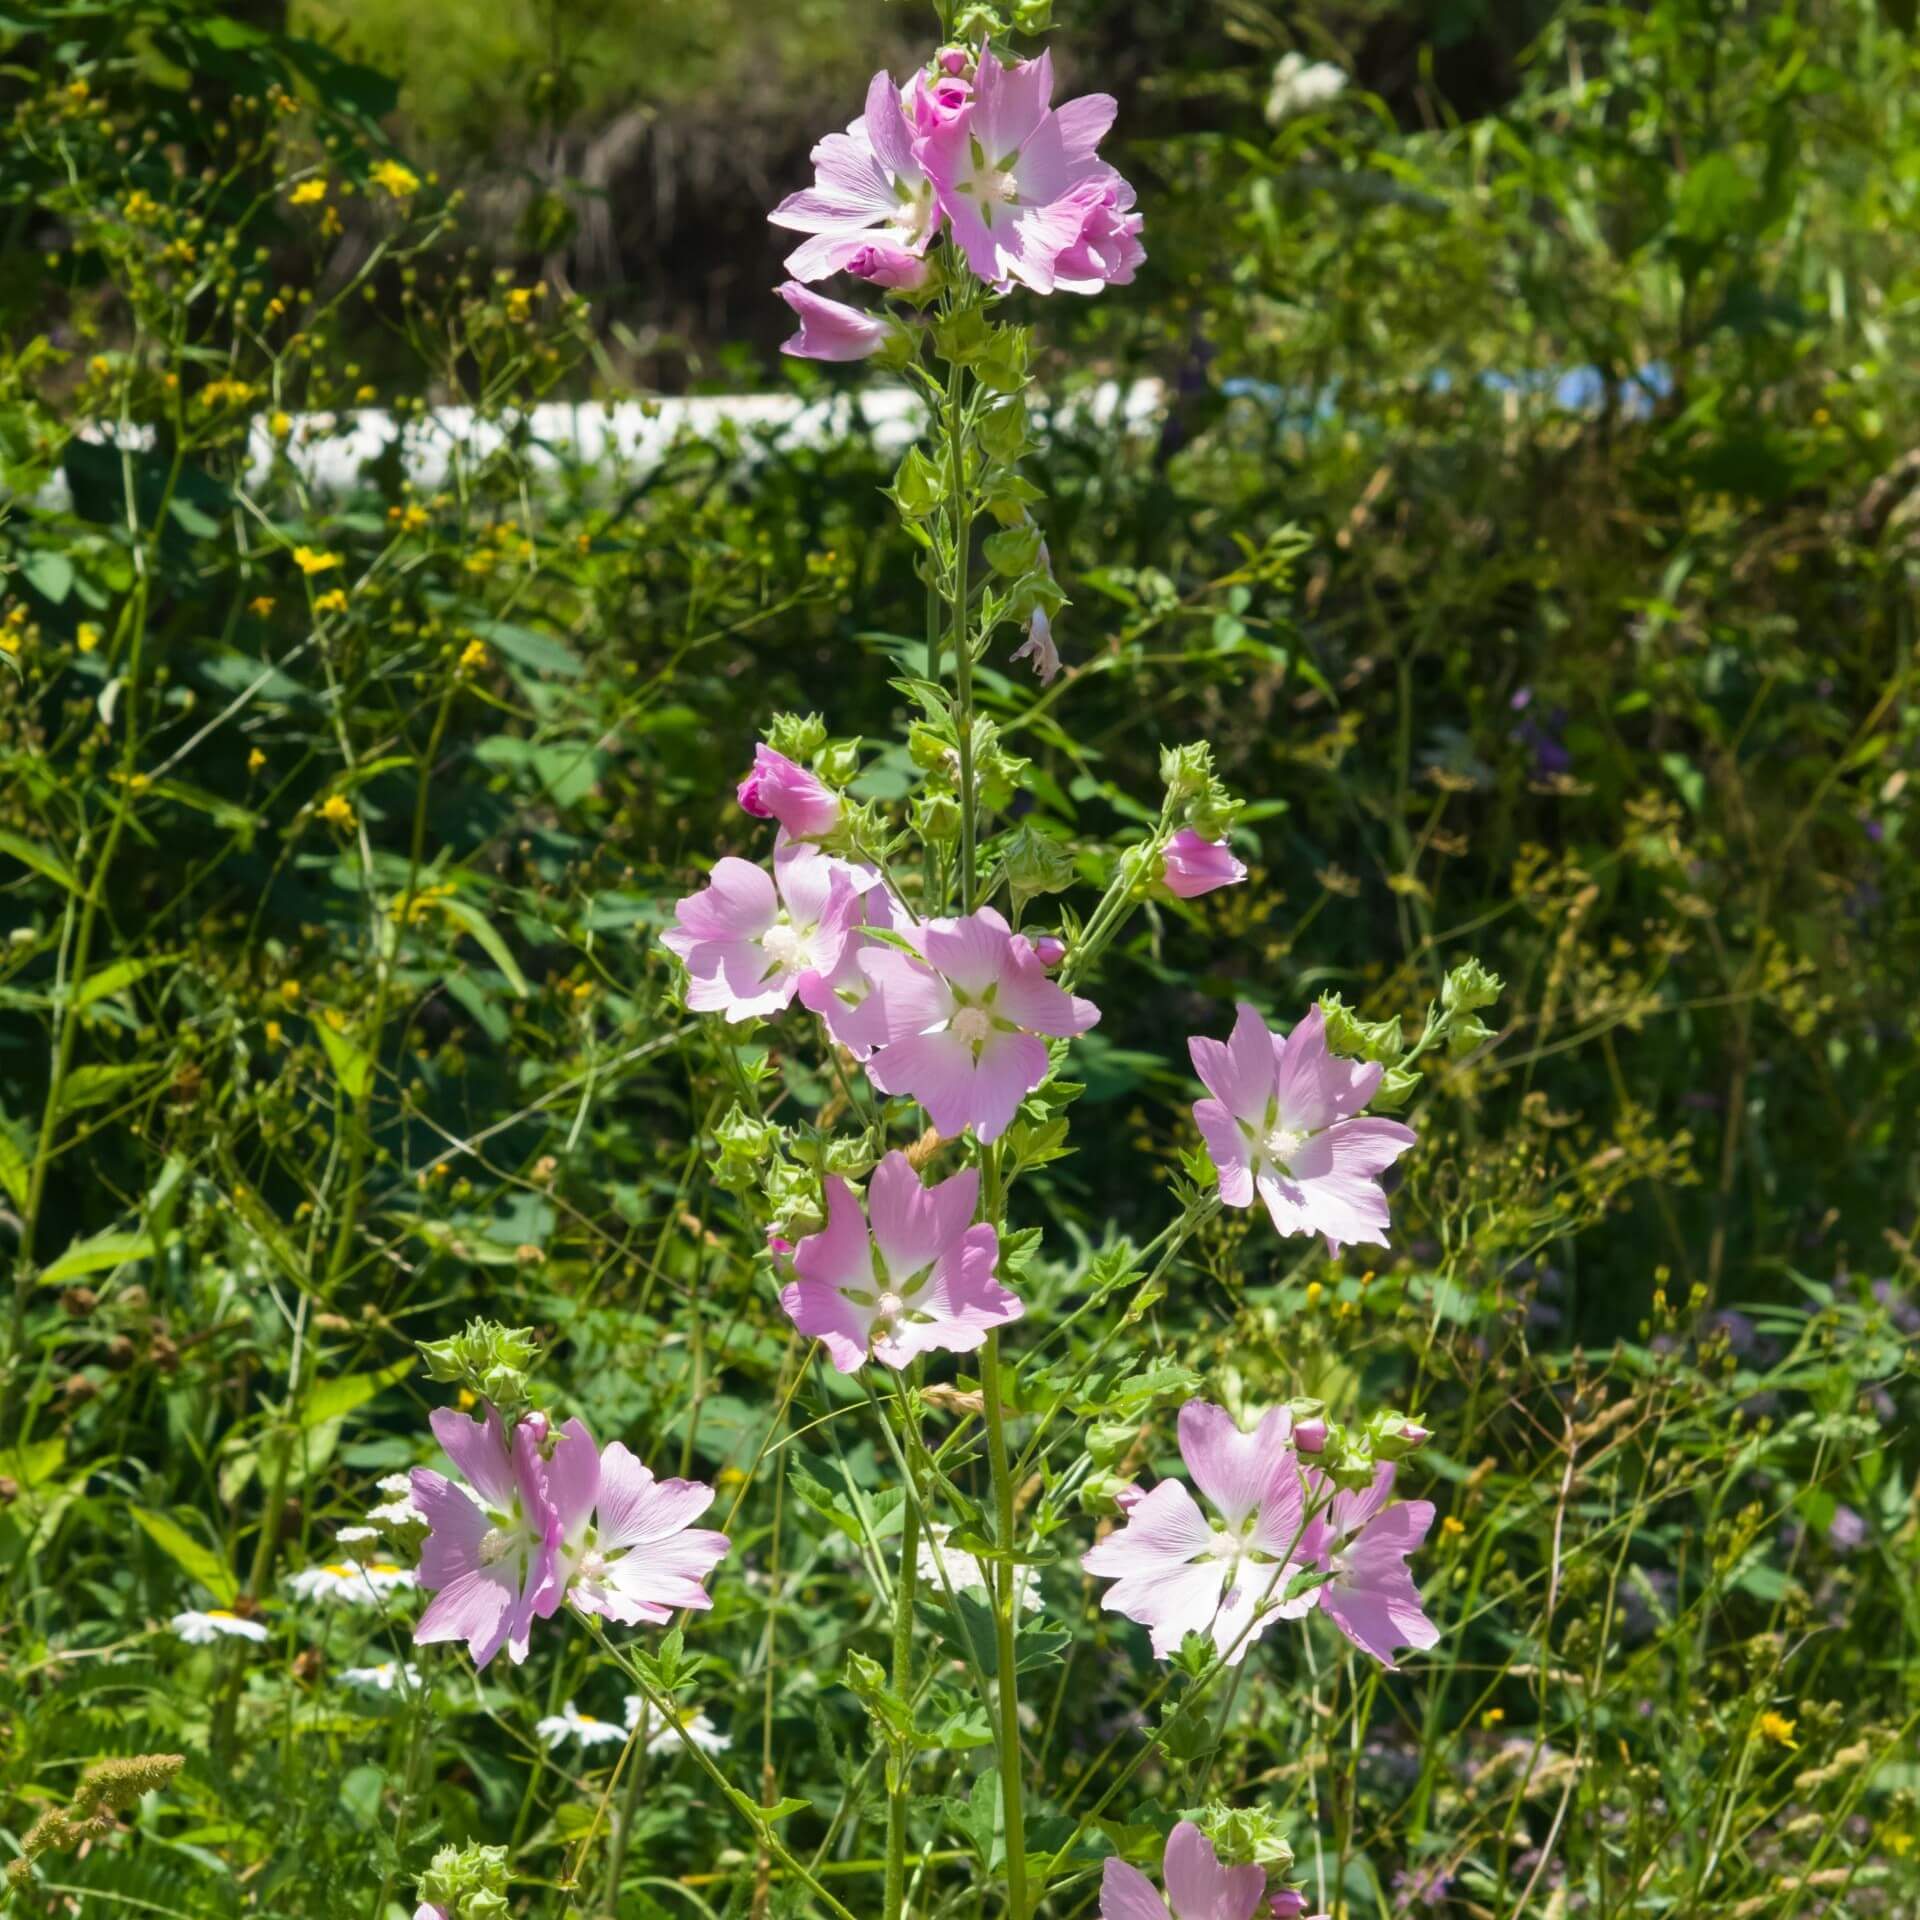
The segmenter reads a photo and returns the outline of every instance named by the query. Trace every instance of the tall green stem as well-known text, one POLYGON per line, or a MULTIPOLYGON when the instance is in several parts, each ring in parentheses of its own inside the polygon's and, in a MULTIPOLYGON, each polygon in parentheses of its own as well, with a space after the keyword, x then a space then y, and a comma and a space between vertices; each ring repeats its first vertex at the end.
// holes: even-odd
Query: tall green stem
POLYGON ((949 632, 954 647, 956 688, 955 725, 959 772, 960 805, 961 913, 969 913, 974 905, 976 876, 973 711, 971 683, 970 554, 973 517, 967 477, 963 367, 954 363, 948 374, 945 423, 950 469, 950 523, 953 539, 949 632))
MULTIPOLYGON (((998 1563, 994 1586, 998 1752, 1007 1861, 1007 1909, 1011 1920, 1025 1920, 1028 1913, 1023 1797, 1023 1774, 1018 1713, 1015 1626, 1018 1567, 1010 1557, 998 1563)), ((982 1387, 996 1519, 995 1543, 1004 1555, 1013 1553, 1015 1491, 1005 1440, 998 1330, 989 1334, 983 1356, 982 1387)))
MULTIPOLYGON (((902 1702, 913 1700, 912 1634, 919 1537, 919 1501, 909 1497, 902 1506, 900 1572, 895 1586, 891 1682, 894 1693, 902 1702)), ((905 1910, 907 1827, 911 1796, 911 1750, 903 1745, 893 1757, 888 1776, 889 1805, 884 1908, 884 1920, 902 1920, 905 1910)))

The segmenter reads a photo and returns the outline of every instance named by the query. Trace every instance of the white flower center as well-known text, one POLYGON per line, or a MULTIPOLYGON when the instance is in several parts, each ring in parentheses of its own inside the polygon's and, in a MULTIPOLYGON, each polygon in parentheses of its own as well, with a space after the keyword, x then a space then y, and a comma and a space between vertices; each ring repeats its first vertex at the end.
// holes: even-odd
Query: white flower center
POLYGON ((513 1538, 505 1529, 496 1526, 490 1528, 479 1543, 479 1556, 483 1565, 494 1565, 507 1556, 513 1549, 513 1538))
POLYGON ((905 1310, 905 1304, 900 1295, 891 1291, 884 1291, 879 1296, 876 1306, 876 1317, 889 1322, 896 1321, 905 1310))
POLYGON ((762 937, 760 943, 769 960, 781 968, 789 968, 796 964, 805 952, 806 943, 803 935, 791 925, 782 923, 769 928, 762 937))
POLYGON ((602 1580, 607 1571, 608 1563, 605 1555, 597 1549, 590 1549, 580 1556, 578 1567, 579 1577, 590 1582, 602 1580))
POLYGON ((1277 1125, 1265 1135, 1262 1144, 1264 1154, 1283 1168, 1301 1151, 1310 1136, 1304 1132, 1277 1125))
POLYGON ((957 1010, 950 1022, 950 1032, 968 1045, 977 1045, 985 1040, 992 1030, 992 1019, 983 1009, 973 1006, 964 1006, 957 1010))
POLYGON ((1019 182, 1011 169, 989 174, 985 184, 986 195, 1006 204, 1016 204, 1019 198, 1019 182))

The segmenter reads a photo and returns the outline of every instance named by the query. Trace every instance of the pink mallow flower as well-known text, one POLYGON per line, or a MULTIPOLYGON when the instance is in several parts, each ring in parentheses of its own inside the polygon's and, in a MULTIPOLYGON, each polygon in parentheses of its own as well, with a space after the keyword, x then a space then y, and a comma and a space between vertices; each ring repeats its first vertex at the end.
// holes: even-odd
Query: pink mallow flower
POLYGON ((1081 1561, 1087 1573, 1115 1579, 1101 1606, 1149 1628, 1155 1657, 1171 1658, 1189 1632, 1208 1636, 1228 1664, 1236 1665, 1277 1618, 1298 1618, 1314 1605, 1312 1591, 1289 1601, 1281 1598, 1291 1578, 1310 1567, 1310 1542, 1303 1533, 1304 1494, 1290 1438, 1291 1419, 1285 1408, 1270 1411, 1252 1433, 1242 1433, 1225 1409, 1193 1399, 1179 1413, 1179 1445, 1186 1467, 1219 1517, 1211 1522, 1180 1479, 1163 1480, 1130 1508, 1125 1524, 1093 1547, 1081 1561))
POLYGON ((1355 1118, 1380 1082, 1382 1066, 1339 1059, 1327 1047, 1322 1012, 1314 1007, 1284 1040, 1273 1034, 1253 1007, 1242 1003, 1228 1043, 1197 1036, 1189 1041, 1193 1066, 1213 1097, 1198 1101, 1193 1110, 1218 1172, 1220 1198, 1231 1208, 1251 1207, 1257 1192, 1281 1235, 1324 1233, 1332 1253, 1355 1241, 1385 1245, 1391 1216, 1378 1177, 1417 1139, 1411 1128, 1380 1117, 1355 1118))
POLYGON ((994 1279, 998 1240, 991 1224, 972 1224, 980 1186, 978 1170, 968 1169, 931 1188, 925 1187, 902 1152, 888 1153, 871 1177, 867 1219, 846 1181, 834 1175, 825 1184, 829 1220, 824 1231, 800 1242, 792 1261, 798 1278, 781 1293, 781 1306, 801 1333, 820 1340, 838 1371, 852 1374, 871 1356, 898 1369, 925 1351, 973 1352, 993 1328, 1020 1318, 1024 1304, 994 1279))
MULTIPOLYGON (((1434 1520, 1435 1507, 1426 1499, 1387 1504, 1396 1477, 1394 1464, 1382 1463, 1371 1486, 1362 1492, 1339 1492, 1309 1530, 1308 1551, 1329 1577, 1311 1596, 1348 1641, 1392 1670, 1394 1650, 1402 1645, 1423 1650, 1436 1644, 1440 1633, 1426 1615, 1405 1561, 1422 1544, 1434 1520)), ((1309 1469, 1314 1495, 1323 1498, 1326 1488, 1320 1476, 1309 1469)))
POLYGON ((660 935, 661 944, 685 962, 689 976, 687 1003, 694 1011, 722 1013, 730 1023, 779 1013, 800 993, 810 1006, 825 990, 824 980, 840 967, 851 930, 860 920, 861 898, 842 865, 796 843, 777 853, 772 877, 763 868, 731 855, 716 861, 705 888, 676 902, 676 925, 660 935))
POLYGON ((667 1623, 675 1609, 705 1609, 713 1605, 701 1582, 730 1548, 727 1535, 690 1525, 713 1502, 713 1490, 701 1482, 679 1479, 659 1480, 619 1441, 599 1451, 581 1420, 570 1420, 552 1451, 547 1470, 548 1495, 560 1523, 558 1566, 566 1601, 582 1614, 602 1616, 626 1625, 667 1623))
POLYGON ((1245 880, 1248 870, 1224 841, 1207 841, 1191 828, 1183 828, 1173 835, 1162 852, 1162 878, 1169 891, 1181 898, 1193 898, 1245 880))
POLYGON ((1088 95, 1053 109, 1050 55, 1006 67, 983 49, 970 103, 962 112, 920 117, 913 150, 973 272, 1003 291, 1017 281, 1044 295, 1057 288, 1087 292, 1133 270, 1140 256, 1130 188, 1094 153, 1117 112, 1112 96, 1088 95), (1124 246, 1112 229, 1132 221, 1124 246))
POLYGON ((858 1062, 865 1062, 886 1039, 884 1004, 875 983, 863 967, 861 955, 888 950, 861 929, 867 927, 907 932, 917 924, 909 911, 887 889, 876 870, 866 868, 867 879, 856 863, 840 862, 862 897, 860 911, 837 968, 802 988, 803 1003, 820 1015, 832 1039, 858 1062))
POLYGON ((971 1126, 984 1144, 997 1140, 1011 1122, 1025 1096, 1044 1080, 1051 1064, 1044 1036, 1065 1037, 1089 1030, 1100 1019, 1097 1007, 1054 984, 1031 944, 990 907, 964 917, 928 921, 910 934, 922 959, 891 949, 863 951, 859 963, 878 989, 885 1040, 866 1064, 869 1076, 881 1092, 918 1099, 939 1132, 953 1137, 971 1126))
POLYGON ((830 834, 840 823, 843 809, 838 795, 814 774, 762 743, 756 746, 754 766, 736 789, 739 805, 756 818, 776 820, 785 833, 803 840, 830 834))
POLYGON ((546 1429, 540 1420, 519 1422, 509 1434, 495 1409, 473 1420, 444 1407, 430 1415, 434 1434, 467 1483, 465 1487, 430 1469, 412 1470, 413 1501, 432 1529, 421 1550, 417 1582, 435 1595, 413 1631, 416 1645, 465 1640, 476 1667, 484 1668, 504 1645, 515 1663, 525 1662, 533 1618, 551 1617, 561 1598, 559 1555, 562 1524, 547 1494, 539 1443, 546 1429))
MULTIPOLYGON (((883 70, 870 80, 864 111, 844 132, 826 135, 811 152, 817 175, 813 187, 788 196, 768 217, 772 224, 811 235, 786 259, 785 266, 798 282, 814 282, 843 269, 862 270, 854 264, 869 248, 895 272, 902 256, 922 256, 941 223, 932 185, 914 151, 906 104, 900 90, 883 70)), ((916 108, 922 82, 917 79, 908 95, 916 108)), ((913 283, 886 280, 869 270, 864 276, 888 285, 913 283)))
POLYGON ((1099 1906, 1100 1920, 1167 1920, 1170 1907, 1173 1920, 1252 1920, 1266 1888, 1266 1870, 1257 1864, 1223 1867, 1213 1845, 1197 1825, 1183 1820, 1169 1834, 1163 1857, 1164 1900, 1144 1873, 1115 1856, 1104 1861, 1099 1906))
POLYGON ((790 356, 833 362, 856 362, 878 353, 899 329, 894 322, 813 293, 798 281, 789 281, 774 289, 795 313, 800 329, 781 345, 781 351, 790 356))

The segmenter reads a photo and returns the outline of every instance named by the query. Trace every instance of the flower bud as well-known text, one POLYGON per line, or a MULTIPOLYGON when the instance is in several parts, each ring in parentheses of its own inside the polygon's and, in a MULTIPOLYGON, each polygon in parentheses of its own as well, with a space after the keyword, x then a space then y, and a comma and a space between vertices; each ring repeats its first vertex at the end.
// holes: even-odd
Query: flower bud
POLYGON ((1489 970, 1476 958, 1470 958, 1451 969, 1444 980, 1441 997, 1443 1008, 1450 1012, 1469 1012, 1491 1005, 1504 990, 1504 981, 1489 970))
POLYGON ((1077 875, 1072 857, 1056 839, 1024 824, 1007 837, 1002 862, 1002 873, 1016 902, 1064 891, 1076 883, 1077 875))
POLYGON ((474 1319, 460 1333, 437 1342, 419 1343, 419 1350, 433 1381, 462 1386, 497 1410, 503 1422, 510 1424, 525 1412, 529 1403, 526 1375, 537 1353, 536 1337, 530 1328, 507 1328, 488 1320, 474 1319))
POLYGON ((1328 1436, 1328 1425, 1324 1417, 1316 1415, 1296 1423, 1293 1429, 1293 1441, 1297 1451, 1311 1455, 1318 1455, 1325 1449, 1328 1436))
POLYGON ((1269 1905, 1273 1920, 1297 1920, 1305 1911, 1307 1903, 1304 1895, 1294 1888, 1283 1888, 1270 1895, 1269 1905))
POLYGON ((1032 938, 1031 946, 1041 965, 1049 971, 1057 969, 1065 959, 1068 951, 1067 943, 1057 935, 1043 934, 1032 938))

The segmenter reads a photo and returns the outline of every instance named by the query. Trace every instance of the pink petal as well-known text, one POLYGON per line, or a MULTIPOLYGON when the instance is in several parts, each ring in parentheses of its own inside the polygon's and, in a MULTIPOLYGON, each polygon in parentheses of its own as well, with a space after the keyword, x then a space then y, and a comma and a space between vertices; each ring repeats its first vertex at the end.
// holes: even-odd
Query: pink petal
POLYGON ((437 1440, 459 1471, 487 1504, 502 1511, 512 1506, 515 1485, 507 1438, 498 1413, 489 1407, 484 1417, 470 1418, 444 1406, 431 1412, 429 1424, 437 1440))
POLYGON ((952 1018, 956 1003, 943 978, 910 956, 877 944, 861 951, 859 966, 884 997, 887 1038, 892 1043, 923 1034, 952 1018))
POLYGON ((601 1454, 597 1523, 599 1542, 603 1548, 652 1547, 678 1533, 708 1508, 714 1498, 712 1489, 701 1482, 677 1479, 658 1481, 623 1443, 613 1442, 601 1454))
MULTIPOLYGON (((1051 1062, 1045 1043, 1029 1034, 994 1030, 981 1045, 968 1100, 968 1117, 980 1141, 986 1145, 999 1138, 1015 1117, 1022 1100, 1046 1078, 1051 1062)), ((928 1105, 929 1114, 942 1132, 954 1131, 928 1105)))
POLYGON ((1066 151, 1075 160, 1091 160, 1099 144, 1110 129, 1116 116, 1118 103, 1111 95, 1091 94, 1063 103, 1054 113, 1066 151))
POLYGON ((563 1537, 571 1537, 584 1526, 594 1508, 600 1480, 600 1453, 583 1422, 576 1417, 567 1422, 545 1468, 545 1494, 560 1522, 563 1537))
POLYGON ((1253 1007, 1243 1002, 1238 1006, 1235 1024, 1228 1042, 1224 1044, 1197 1036, 1189 1041, 1190 1053, 1197 1075, 1231 1115, 1264 1129, 1268 1105, 1274 1095, 1276 1076, 1275 1043, 1269 1027, 1253 1007))
POLYGON ((1100 1920, 1167 1920, 1167 1907, 1149 1879, 1136 1868, 1111 1855, 1103 1864, 1099 1908, 1100 1920))
POLYGON ((961 1243, 942 1259, 921 1289, 910 1296, 907 1302, 914 1316, 896 1324, 890 1332, 874 1340, 874 1357, 898 1369, 920 1354, 927 1351, 972 1352, 982 1346, 992 1329, 1013 1322, 1024 1314, 1024 1304, 994 1278, 998 1239, 992 1226, 982 1223, 967 1230, 961 1243))
MULTIPOLYGON (((918 1099, 939 1131, 952 1136, 963 1132, 972 1120, 975 1071, 971 1046, 945 1032, 894 1039, 865 1063, 868 1076, 881 1092, 918 1099)), ((890 1031, 898 1032, 897 1006, 890 976, 883 988, 890 1031)))
POLYGON ((1065 1038, 1091 1029, 1100 1019, 1099 1009, 1090 1001, 1067 993, 1050 979, 1028 942, 1017 942, 1012 948, 993 1003, 993 1011, 1030 1032, 1065 1038))
POLYGON ((1182 1405, 1178 1419, 1179 1446, 1187 1470, 1232 1532, 1239 1532, 1248 1517, 1263 1506, 1281 1473, 1292 1475, 1291 1418, 1282 1408, 1270 1411, 1252 1433, 1243 1433, 1226 1409, 1195 1398, 1182 1405))
POLYGON ((873 75, 866 98, 864 120, 867 135, 878 162, 898 179, 919 180, 921 171, 913 156, 911 137, 903 110, 900 91, 884 70, 873 75))
POLYGON ((460 1576, 437 1593, 414 1628, 413 1641, 418 1646, 464 1640, 476 1667, 483 1669, 511 1638, 516 1642, 515 1661, 524 1659, 526 1643, 523 1613, 514 1584, 491 1569, 476 1569, 460 1576))
POLYGON ((846 1181, 835 1174, 824 1182, 828 1216, 825 1230, 800 1241, 792 1259, 800 1278, 834 1287, 850 1286, 870 1290, 875 1284, 867 1225, 859 1205, 846 1181))
POLYGON ((1298 1132, 1314 1133, 1360 1110, 1376 1089, 1384 1071, 1380 1063, 1345 1060, 1331 1053, 1326 1043, 1324 1015, 1317 1004, 1298 1022, 1279 1049, 1277 1087, 1281 1124, 1298 1132))
POLYGON ((697 1529, 647 1544, 610 1564, 604 1581, 611 1594, 627 1601, 644 1618, 659 1620, 668 1609, 704 1610, 714 1604, 701 1583, 729 1550, 729 1537, 716 1531, 697 1529))
POLYGON ((1228 1869, 1221 1865, 1212 1844, 1194 1823, 1183 1821, 1174 1827, 1167 1842, 1163 1871, 1168 1898, 1175 1920, 1250 1920, 1265 1889, 1266 1872, 1256 1864, 1228 1869))
POLYGON ((982 908, 967 917, 928 921, 920 944, 928 962, 960 991, 976 998, 997 984, 1009 966, 1010 933, 1007 922, 992 908, 982 908))
POLYGON ((706 888, 677 902, 675 912, 679 928, 699 940, 724 940, 756 937, 772 924, 777 905, 773 881, 764 869, 735 856, 724 856, 713 865, 706 888))
POLYGON ((867 1359, 873 1310, 855 1305, 837 1286, 821 1281, 797 1280, 786 1285, 779 1297, 782 1309, 800 1334, 821 1342, 836 1370, 845 1375, 857 1372, 867 1359))
MULTIPOLYGON (((1254 1182, 1246 1137, 1226 1107, 1216 1100, 1204 1099, 1194 1104, 1193 1112, 1219 1177, 1219 1196, 1225 1205, 1239 1208, 1250 1207, 1254 1198, 1254 1182)), ((1220 1044, 1195 1040, 1191 1046, 1220 1044)))
POLYGON ((429 1469, 412 1470, 413 1506, 427 1521, 431 1530, 421 1548, 417 1571, 421 1586, 428 1590, 442 1589, 481 1565, 481 1543, 492 1525, 484 1510, 456 1483, 429 1469))
POLYGON ((978 1200, 979 1171, 968 1168, 931 1188, 925 1186, 902 1152, 893 1151, 884 1158, 870 1180, 868 1202, 872 1234, 891 1275, 901 1281, 933 1265, 966 1234, 978 1200))

